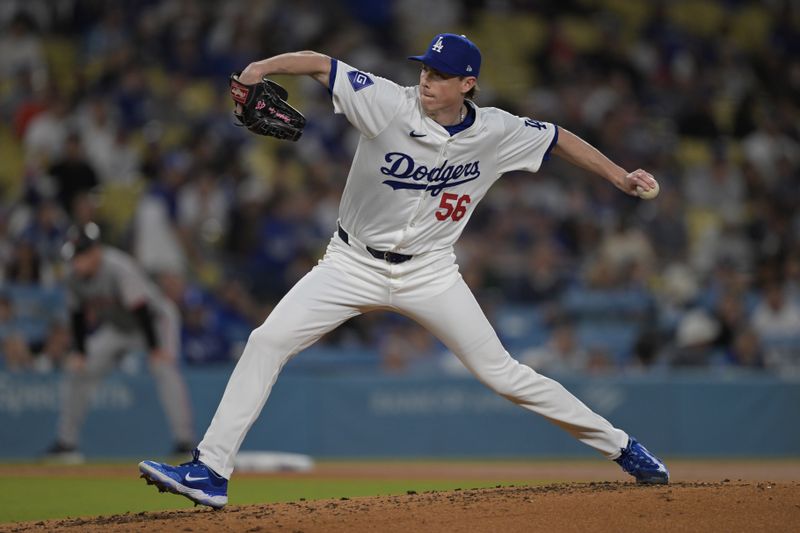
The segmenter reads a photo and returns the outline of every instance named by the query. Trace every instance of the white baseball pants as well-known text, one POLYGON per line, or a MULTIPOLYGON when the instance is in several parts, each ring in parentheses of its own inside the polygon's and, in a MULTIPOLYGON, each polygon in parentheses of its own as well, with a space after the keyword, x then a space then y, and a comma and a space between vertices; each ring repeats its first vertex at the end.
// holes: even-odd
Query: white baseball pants
POLYGON ((220 475, 230 479, 234 459, 249 429, 259 415, 284 364, 293 356, 348 319, 371 310, 382 309, 395 311, 413 319, 439 338, 479 380, 500 395, 544 417, 566 430, 576 438, 610 458, 617 458, 629 437, 590 409, 556 382, 519 363, 508 354, 459 272, 452 249, 419 254, 405 263, 393 264, 375 258, 351 235, 347 245, 335 233, 323 259, 285 295, 263 324, 252 332, 245 349, 231 376, 219 406, 199 447, 201 460, 220 475))

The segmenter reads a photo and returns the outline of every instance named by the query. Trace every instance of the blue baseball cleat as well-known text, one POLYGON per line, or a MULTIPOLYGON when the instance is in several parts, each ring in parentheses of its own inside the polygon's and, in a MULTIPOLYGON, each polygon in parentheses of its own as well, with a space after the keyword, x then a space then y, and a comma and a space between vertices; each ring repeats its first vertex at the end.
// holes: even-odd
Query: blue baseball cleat
POLYGON ((142 477, 146 479, 148 484, 155 484, 161 493, 167 491, 177 494, 183 495, 197 504, 209 506, 219 510, 227 504, 227 480, 217 474, 199 460, 199 450, 193 450, 193 461, 176 466, 150 461, 144 461, 138 464, 142 477))
POLYGON ((665 465, 661 460, 651 453, 633 437, 629 437, 628 445, 622 451, 620 456, 615 460, 622 468, 627 473, 635 477, 638 483, 645 484, 669 484, 669 473, 665 465))

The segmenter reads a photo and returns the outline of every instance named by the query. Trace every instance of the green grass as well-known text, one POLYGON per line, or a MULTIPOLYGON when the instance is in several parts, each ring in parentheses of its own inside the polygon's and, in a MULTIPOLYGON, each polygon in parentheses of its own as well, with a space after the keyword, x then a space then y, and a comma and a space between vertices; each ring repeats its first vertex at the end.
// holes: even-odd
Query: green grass
MULTIPOLYGON (((194 505, 183 497, 167 493, 161 495, 154 486, 148 486, 140 479, 57 477, 0 477, 0 491, 3 495, 3 504, 0 508, 0 523, 115 514, 172 509, 190 508, 194 505)), ((232 481, 229 491, 230 504, 246 504, 318 499, 395 494, 405 494, 407 490, 422 491, 495 486, 498 482, 437 480, 390 480, 356 479, 349 480, 257 478, 244 478, 232 481)))

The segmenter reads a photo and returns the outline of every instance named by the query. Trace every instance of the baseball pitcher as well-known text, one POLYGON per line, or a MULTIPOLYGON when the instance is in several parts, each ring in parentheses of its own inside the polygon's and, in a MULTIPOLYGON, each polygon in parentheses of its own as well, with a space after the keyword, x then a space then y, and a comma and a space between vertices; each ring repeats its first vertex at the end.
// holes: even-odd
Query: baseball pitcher
POLYGON ((260 413, 285 362, 326 333, 354 316, 376 309, 388 309, 410 317, 438 337, 480 381, 500 395, 558 425, 584 443, 618 463, 641 483, 668 483, 669 476, 664 464, 634 439, 591 410, 559 384, 511 358, 459 273, 453 248, 479 202, 498 178, 513 170, 537 171, 553 154, 602 177, 630 196, 656 189, 654 177, 642 170, 627 172, 577 136, 553 124, 511 114, 496 108, 481 108, 471 100, 481 68, 481 53, 465 36, 441 34, 434 37, 424 55, 409 58, 422 64, 418 85, 408 88, 316 52, 287 53, 251 64, 230 82, 238 120, 253 132, 296 141, 302 132, 303 116, 286 103, 286 92, 264 77, 275 74, 309 75, 329 90, 334 111, 344 115, 361 134, 340 205, 339 220, 322 261, 287 293, 263 324, 252 333, 210 425, 191 462, 176 467, 151 461, 140 462, 139 469, 148 482, 204 505, 220 508, 227 503, 227 482, 233 471, 233 460, 247 432, 260 413))

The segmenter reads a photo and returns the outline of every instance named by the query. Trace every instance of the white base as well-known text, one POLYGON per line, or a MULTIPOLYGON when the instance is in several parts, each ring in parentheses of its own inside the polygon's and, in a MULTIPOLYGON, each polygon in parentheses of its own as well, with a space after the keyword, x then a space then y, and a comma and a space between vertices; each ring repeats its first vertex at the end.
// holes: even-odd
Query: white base
POLYGON ((241 472, 307 472, 313 470, 314 466, 314 460, 309 455, 281 452, 253 451, 239 452, 234 461, 234 470, 241 472))
POLYGON ((43 462, 48 464, 71 465, 79 465, 85 463, 85 457, 78 450, 73 452, 63 452, 55 454, 51 454, 44 457, 43 462))

